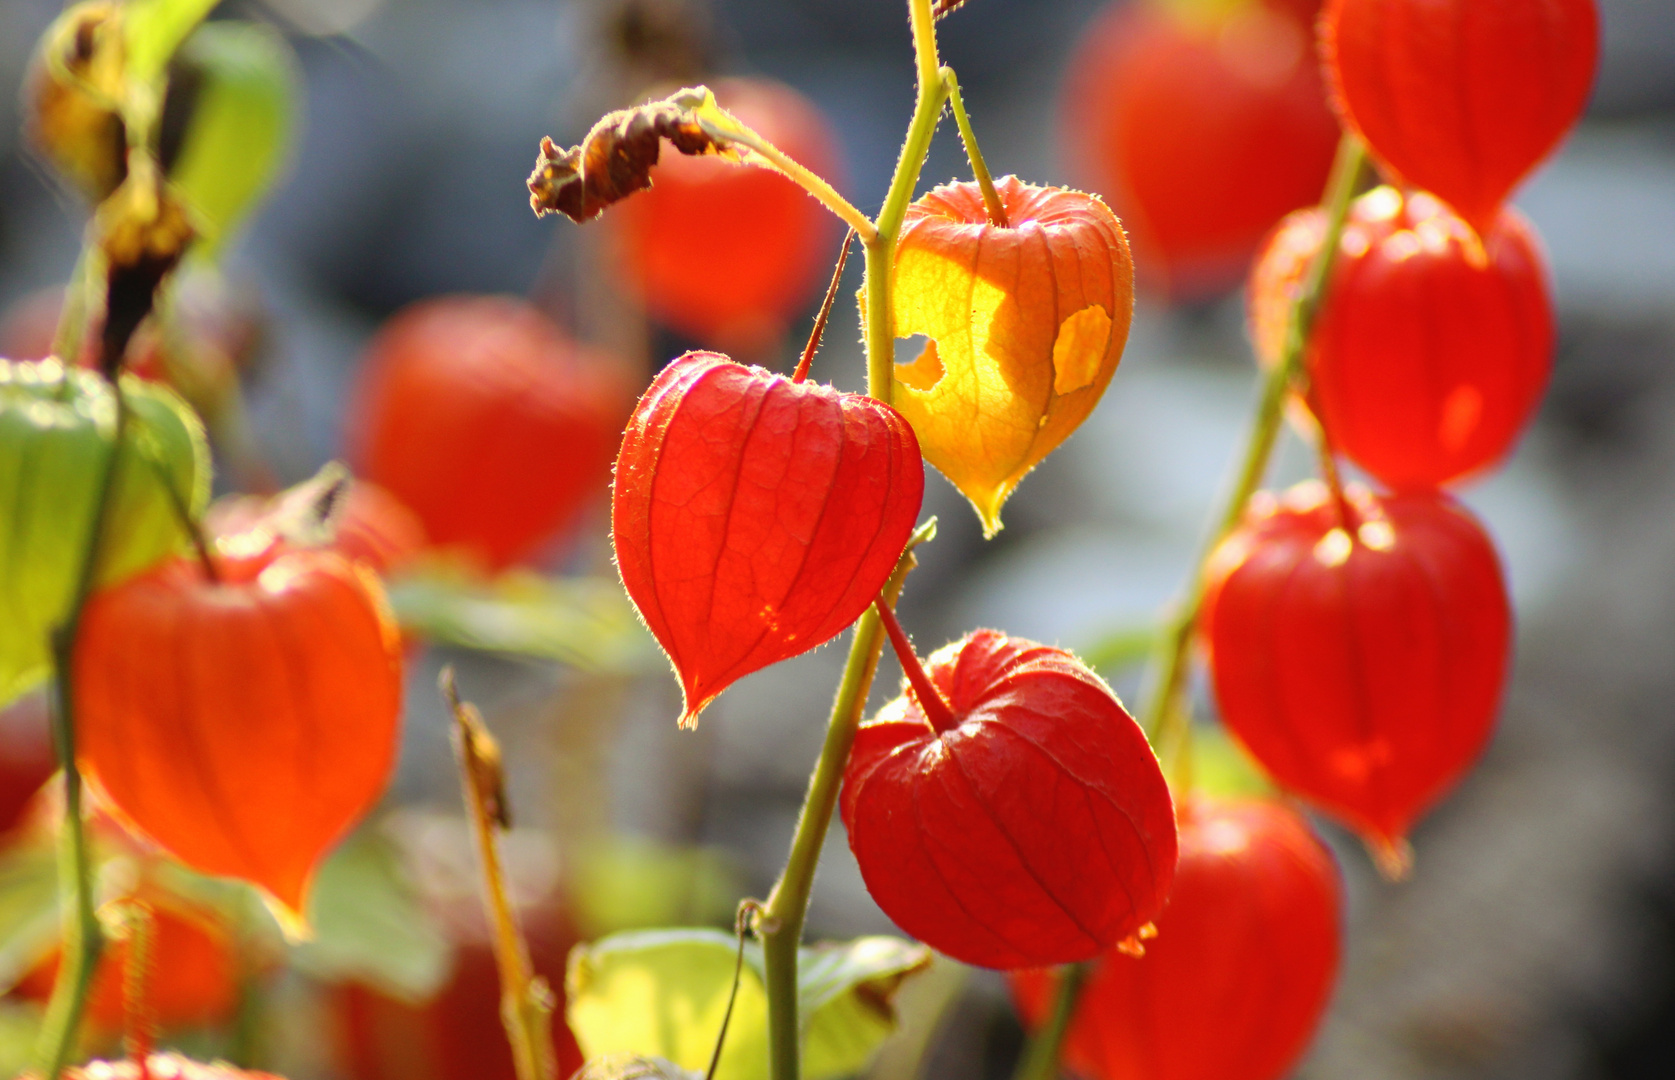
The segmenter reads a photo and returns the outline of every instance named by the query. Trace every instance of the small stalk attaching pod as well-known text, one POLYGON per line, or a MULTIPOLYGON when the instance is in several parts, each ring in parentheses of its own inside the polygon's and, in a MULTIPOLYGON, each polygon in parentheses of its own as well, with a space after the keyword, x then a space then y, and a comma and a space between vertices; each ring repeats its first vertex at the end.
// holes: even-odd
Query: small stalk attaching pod
POLYGON ((846 264, 850 247, 856 232, 851 228, 846 232, 830 282, 807 343, 794 370, 791 381, 799 384, 806 379, 813 359, 819 348, 839 287, 846 264))
POLYGON ((931 680, 914 650, 892 607, 882 597, 874 604, 887 635, 912 688, 914 697, 918 702, 932 728, 940 734, 950 731, 958 726, 958 721, 952 708, 931 680))

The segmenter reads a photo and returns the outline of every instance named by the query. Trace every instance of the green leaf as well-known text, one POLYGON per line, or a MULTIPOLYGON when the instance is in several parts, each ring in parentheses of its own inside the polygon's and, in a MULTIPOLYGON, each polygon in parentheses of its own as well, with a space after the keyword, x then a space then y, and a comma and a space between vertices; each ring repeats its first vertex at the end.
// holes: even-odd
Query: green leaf
POLYGON ((586 939, 641 928, 727 924, 732 920, 741 885, 734 860, 721 850, 667 845, 647 838, 620 834, 582 848, 575 861, 570 892, 578 924, 586 939))
MULTIPOLYGON (((733 979, 737 942, 727 934, 711 930, 660 930, 618 935, 572 950, 567 983, 570 1025, 588 1057, 633 1053, 663 1057, 686 1069, 707 1068, 733 979)), ((827 1080, 859 1071, 895 1024, 892 998, 903 978, 929 964, 927 948, 886 936, 803 949, 799 972, 799 1010, 805 1034, 804 1076, 809 1080, 827 1080)), ((760 945, 747 943, 737 1002, 716 1080, 766 1080, 768 1073, 767 1003, 760 945)))
POLYGON ((55 946, 60 929, 57 890, 56 856, 51 845, 21 844, 0 852, 0 989, 8 989, 32 969, 55 946))
POLYGON ((0 1004, 0 1076, 22 1076, 33 1061, 34 1050, 43 1018, 43 1010, 33 1005, 7 1002, 0 1004))
POLYGON ((634 673, 644 669, 657 654, 618 581, 602 577, 550 578, 517 570, 487 582, 444 567, 434 567, 389 583, 390 601, 402 626, 439 642, 468 648, 555 660, 589 671, 634 673))
POLYGON ((1148 624, 1115 629, 1078 650, 1078 655, 1086 665, 1107 676, 1113 676, 1128 668, 1147 661, 1157 647, 1161 634, 1160 627, 1148 624))
POLYGON ((216 5, 219 0, 129 0, 122 9, 127 61, 127 77, 132 82, 149 83, 159 78, 178 47, 216 5))
POLYGON ((355 832, 321 867, 315 882, 310 912, 314 938, 295 947, 291 956, 298 969, 323 981, 354 981, 366 983, 391 996, 415 1002, 435 996, 449 975, 450 944, 406 876, 396 844, 374 827, 355 832))
POLYGON ((271 185, 287 156, 299 81, 295 56, 283 36, 265 24, 215 21, 201 26, 179 50, 175 77, 188 77, 196 81, 196 95, 182 150, 169 176, 193 213, 203 250, 213 254, 271 185))
POLYGON ((897 989, 907 976, 923 969, 930 963, 930 952, 925 947, 889 936, 871 936, 802 950, 799 966, 799 1015, 806 1017, 803 1071, 809 1078, 843 1076, 862 1071, 879 1045, 895 1030, 897 1018, 892 1004, 897 989))

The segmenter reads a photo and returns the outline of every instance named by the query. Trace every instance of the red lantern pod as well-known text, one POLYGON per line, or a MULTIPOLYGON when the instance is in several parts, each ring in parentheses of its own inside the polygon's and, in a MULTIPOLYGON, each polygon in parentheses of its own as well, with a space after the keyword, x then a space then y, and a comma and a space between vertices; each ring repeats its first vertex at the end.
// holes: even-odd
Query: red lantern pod
MULTIPOLYGON (((1424 193, 1404 194, 1384 186, 1356 200, 1346 225, 1327 299, 1312 328, 1306 359, 1312 406, 1333 446, 1392 488, 1434 487, 1496 464, 1508 453, 1539 403, 1551 370, 1554 322, 1543 253, 1533 228, 1517 211, 1503 207, 1481 238, 1438 200, 1424 193)), ((1292 214, 1271 239, 1252 277, 1251 300, 1253 332, 1265 363, 1278 357, 1293 299, 1325 232, 1324 214, 1313 209, 1292 214)))
POLYGON ((550 320, 524 301, 505 297, 457 296, 421 302, 393 317, 368 347, 357 390, 351 443, 357 474, 385 488, 418 516, 432 545, 463 549, 495 571, 532 557, 573 526, 590 499, 604 491, 611 445, 632 390, 613 360, 568 340, 550 320))
POLYGON ((401 694, 401 645, 374 575, 335 554, 314 551, 218 560, 220 582, 209 582, 199 564, 178 558, 91 599, 78 637, 75 669, 78 747, 81 764, 127 823, 195 870, 245 880, 265 890, 291 929, 301 928, 310 879, 318 862, 380 797, 395 762, 401 694))
POLYGON ((1592 0, 1332 0, 1321 21, 1321 51, 1339 110, 1377 158, 1406 183, 1435 192, 1476 228, 1489 227, 1496 209, 1526 174, 1548 155, 1581 114, 1593 83, 1598 55, 1598 13, 1592 0))
POLYGON ((1457 782, 1483 749, 1492 731, 1508 666, 1511 614, 1498 560, 1488 536, 1466 510, 1437 491, 1379 496, 1350 484, 1341 504, 1313 480, 1292 488, 1281 498, 1260 492, 1239 525, 1209 560, 1202 620, 1216 692, 1224 722, 1278 782, 1362 833, 1389 873, 1399 873, 1405 835, 1417 818, 1457 782))
POLYGON ((1170 5, 1113 3, 1086 31, 1072 61, 1064 95, 1062 143, 1079 177, 1109 200, 1128 228, 1139 273, 1175 300, 1212 295, 1239 283, 1267 231, 1289 211, 1317 202, 1326 181, 1339 135, 1314 54, 1310 24, 1296 8, 1299 1, 1234 4, 1226 15, 1182 15, 1170 5))
MULTIPOLYGON (((1184 803, 1180 816, 1180 858, 1168 904, 1157 920, 1158 933, 1141 959, 1113 952, 1096 961, 1081 994, 1063 1049, 1064 1062, 1072 1071, 1095 1080, 1277 1080, 1288 1073, 1309 1044, 1328 1003, 1339 963, 1341 897, 1335 860, 1298 814, 1271 800, 1226 801, 1195 794, 1184 803)), ((1057 985, 1057 973, 1039 969, 1013 973, 1008 979, 1025 1025, 1035 1029, 1050 1015, 1057 985)))
POLYGON ((1104 683, 1069 652, 982 629, 932 654, 924 667, 941 701, 929 711, 909 688, 860 729, 847 766, 840 808, 861 873, 874 900, 903 930, 953 958, 985 968, 1020 968, 1086 960, 1141 933, 1163 906, 1177 861, 1175 820, 1167 786, 1144 734, 1104 683))
POLYGON ((737 364, 719 354, 693 351, 668 364, 643 395, 625 431, 613 487, 612 524, 617 564, 626 588, 647 625, 673 663, 686 697, 681 726, 694 726, 702 709, 734 681, 754 671, 814 648, 838 634, 862 614, 886 582, 914 526, 923 496, 923 466, 912 428, 888 404, 737 364))

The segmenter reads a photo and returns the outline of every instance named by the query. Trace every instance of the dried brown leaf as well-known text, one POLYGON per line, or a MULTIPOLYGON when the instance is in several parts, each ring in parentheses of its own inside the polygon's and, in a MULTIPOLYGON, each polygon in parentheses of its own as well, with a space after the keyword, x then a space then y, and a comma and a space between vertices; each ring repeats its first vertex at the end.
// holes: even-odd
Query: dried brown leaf
POLYGON ((535 168, 527 182, 536 216, 559 212, 579 223, 590 220, 614 203, 651 186, 650 170, 658 161, 662 139, 667 139, 681 153, 695 156, 712 154, 743 161, 742 149, 714 133, 718 122, 723 126, 732 119, 715 105, 709 89, 701 87, 684 89, 663 100, 606 114, 579 145, 561 151, 549 138, 543 138, 535 168))
POLYGON ((933 19, 941 19, 962 6, 967 0, 935 0, 932 11, 933 19))

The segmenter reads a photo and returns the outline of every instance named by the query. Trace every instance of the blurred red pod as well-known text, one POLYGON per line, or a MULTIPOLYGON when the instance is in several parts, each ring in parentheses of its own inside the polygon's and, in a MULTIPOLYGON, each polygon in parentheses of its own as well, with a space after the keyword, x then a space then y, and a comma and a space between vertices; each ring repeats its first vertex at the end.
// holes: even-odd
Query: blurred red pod
MULTIPOLYGON (((627 283, 657 320, 712 347, 755 352, 772 345, 824 281, 838 227, 827 211, 789 178, 767 169, 742 167, 713 158, 664 153, 651 173, 652 187, 614 207, 607 220, 619 245, 620 264, 627 283)), ((835 178, 839 157, 833 134, 816 107, 792 88, 767 79, 722 79, 711 86, 719 105, 781 150, 819 175, 835 178)))
MULTIPOLYGON (((347 984, 333 990, 341 1070, 348 1080, 519 1080, 501 1017, 499 973, 491 936, 482 919, 479 900, 467 893, 473 914, 453 913, 446 921, 455 940, 452 974, 435 998, 419 1003, 403 1001, 361 984, 347 984)), ((577 942, 573 929, 551 899, 542 907, 523 907, 518 915, 535 973, 545 978, 558 1000, 551 1018, 559 1080, 569 1077, 583 1065, 583 1055, 565 1020, 565 973, 569 948, 577 942)))
POLYGON ((1258 492, 1240 525, 1220 544, 1209 560, 1201 623, 1220 711, 1228 727, 1281 786, 1299 794, 1362 834, 1388 874, 1402 872, 1408 829, 1471 767, 1491 736, 1510 660, 1510 609, 1500 565, 1490 539, 1468 511, 1438 491, 1377 496, 1359 485, 1346 487, 1341 503, 1312 480, 1277 496, 1258 492))
POLYGON ((1109 200, 1129 231, 1139 274, 1173 299, 1194 299, 1237 285, 1266 233, 1289 211, 1317 202, 1324 187, 1339 136, 1316 62, 1311 29, 1290 3, 1242 1, 1223 14, 1192 17, 1149 3, 1115 3, 1087 29, 1071 62, 1064 93, 1062 144, 1078 177, 1109 200))
POLYGON ((990 630, 978 630, 936 652, 925 662, 926 687, 904 683, 904 692, 859 729, 847 766, 839 805, 853 852, 873 900, 901 929, 959 961, 1000 970, 1083 961, 1119 944, 1134 948, 1162 907, 1174 873, 1177 849, 1175 818, 1167 786, 1145 735, 1101 679, 1067 652, 990 630))
POLYGON ((1599 19, 1594 0, 1331 0, 1321 19, 1321 50, 1338 109, 1390 173, 1411 185, 1435 192, 1476 228, 1487 228, 1512 189, 1553 149, 1582 113, 1593 83, 1599 53, 1599 19))
POLYGON ((694 726, 701 711, 734 680, 823 644, 854 622, 872 602, 895 567, 921 507, 925 475, 917 441, 906 419, 884 402, 738 364, 716 353, 691 352, 670 363, 647 389, 628 424, 618 456, 613 489, 612 528, 618 569, 638 612, 673 663, 685 693, 681 726, 694 726))
MULTIPOLYGON (((1062 1049, 1067 1068, 1093 1080, 1275 1080, 1289 1073, 1309 1044, 1327 1008, 1339 965, 1342 897, 1334 858, 1296 812, 1270 800, 1226 800, 1194 794, 1180 807, 1180 857, 1169 899, 1142 958, 1111 952, 1094 961, 1062 1049)), ((1058 980, 1056 971, 1039 969, 1015 972, 1008 978, 1020 1013, 1028 1028, 1038 1028, 1051 1012, 1058 980)))
POLYGON ((0 708, 0 838, 22 824, 36 795, 57 770, 57 760, 50 728, 46 696, 42 693, 27 694, 10 705, 0 708))
POLYGON ((605 489, 612 445, 632 392, 616 361, 570 341, 552 322, 526 302, 508 297, 454 296, 417 303, 394 316, 373 339, 364 356, 350 421, 350 450, 357 474, 388 490, 419 517, 432 545, 462 549, 493 571, 532 557, 572 527, 589 501, 605 489))
MULTIPOLYGON (((213 912, 147 888, 139 896, 150 912, 149 966, 144 975, 144 1018, 165 1031, 216 1026, 232 1018, 239 1001, 239 961, 228 929, 213 912)), ((126 993, 131 942, 125 937, 111 941, 101 956, 88 1002, 87 1020, 103 1033, 122 1032, 128 1024, 126 993)), ((55 951, 18 984, 19 995, 43 1002, 49 999, 59 967, 59 953, 55 951)))
MULTIPOLYGON (((1332 445, 1391 488, 1435 487, 1494 465, 1507 455, 1540 403, 1551 370, 1555 332, 1545 259, 1534 228, 1512 208, 1502 208, 1481 237, 1433 196, 1381 187, 1355 201, 1343 235, 1328 296, 1314 323, 1306 355, 1310 402, 1332 445)), ((1292 214, 1270 240, 1252 275, 1251 316, 1259 354, 1269 363, 1280 354, 1291 305, 1325 232, 1325 216, 1317 209, 1292 214)))
POLYGON ((330 552, 271 550, 255 557, 217 559, 218 580, 210 580, 198 562, 177 558, 91 599, 77 640, 75 683, 79 761, 124 823, 199 872, 242 879, 263 889, 292 929, 302 928, 308 891, 316 865, 381 796, 396 760, 402 685, 400 642, 375 575, 330 552))

